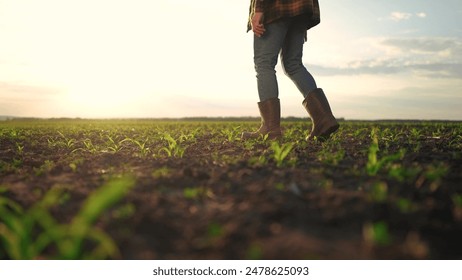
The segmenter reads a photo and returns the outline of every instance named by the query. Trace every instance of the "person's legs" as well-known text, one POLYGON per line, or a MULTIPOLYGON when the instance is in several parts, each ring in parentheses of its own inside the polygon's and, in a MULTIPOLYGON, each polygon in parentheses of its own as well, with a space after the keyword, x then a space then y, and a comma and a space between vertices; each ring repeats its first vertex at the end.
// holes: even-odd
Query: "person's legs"
POLYGON ((305 98, 307 97, 308 93, 317 88, 316 82, 313 77, 304 66, 302 61, 303 51, 303 47, 305 40, 306 28, 295 21, 293 21, 288 30, 283 45, 281 53, 281 61, 285 73, 294 83, 305 98))
POLYGON ((298 24, 297 19, 294 19, 289 28, 282 48, 281 59, 286 75, 290 77, 304 97, 303 105, 311 117, 312 123, 312 129, 306 140, 310 140, 314 138, 325 139, 338 129, 339 125, 332 113, 329 103, 322 89, 318 88, 314 79, 304 66, 302 61, 303 51, 303 47, 305 40, 306 30, 302 25, 298 24))
POLYGON ((254 59, 257 81, 258 92, 260 101, 263 101, 274 98, 278 98, 279 94, 275 68, 278 58, 278 56, 283 46, 290 22, 287 20, 279 20, 265 26, 266 31, 262 37, 254 36, 254 59))
POLYGON ((261 117, 261 126, 256 132, 243 132, 242 139, 258 138, 267 134, 269 139, 276 139, 282 137, 282 132, 280 126, 280 102, 278 96, 278 85, 276 75, 275 67, 277 63, 278 56, 281 50, 290 22, 284 19, 265 25, 266 32, 260 37, 254 36, 254 58, 255 68, 257 75, 257 85, 260 102, 258 104, 261 117))

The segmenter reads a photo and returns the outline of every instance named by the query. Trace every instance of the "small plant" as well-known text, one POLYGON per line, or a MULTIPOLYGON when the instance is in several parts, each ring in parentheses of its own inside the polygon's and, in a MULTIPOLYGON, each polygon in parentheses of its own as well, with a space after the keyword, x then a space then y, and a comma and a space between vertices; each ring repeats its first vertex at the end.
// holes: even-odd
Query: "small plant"
POLYGON ((136 144, 137 148, 138 147, 140 154, 142 157, 146 157, 150 151, 150 150, 146 145, 149 139, 150 138, 147 138, 143 141, 139 141, 134 139, 130 139, 132 143, 136 144))
POLYGON ((17 150, 19 155, 23 155, 24 151, 24 145, 22 145, 18 143, 16 143, 17 150))
POLYGON ((403 158, 405 154, 406 150, 402 148, 398 153, 385 156, 379 159, 377 155, 379 150, 378 137, 376 127, 371 132, 372 141, 369 147, 368 157, 368 161, 366 165, 366 170, 367 174, 371 176, 375 176, 386 164, 403 158))
POLYGON ((384 221, 380 221, 372 224, 366 224, 363 229, 363 235, 365 240, 369 243, 374 244, 372 245, 384 246, 388 245, 391 243, 391 239, 389 231, 388 226, 384 221))
POLYGON ((10 131, 9 129, 9 137, 12 139, 16 139, 20 137, 20 131, 19 131, 15 129, 11 129, 10 131))
POLYGON ((42 199, 27 210, 23 209, 20 205, 13 201, 0 195, 0 242, 3 246, 3 253, 7 255, 10 259, 27 260, 39 258, 62 259, 102 259, 119 257, 119 253, 116 245, 108 235, 93 225, 103 212, 123 197, 134 184, 134 180, 128 177, 112 180, 97 190, 87 198, 81 209, 69 224, 58 224, 50 213, 50 208, 59 204, 63 197, 62 189, 55 188, 49 191, 42 199), (90 243, 94 249, 88 251, 90 243))
POLYGON ((73 173, 77 172, 79 166, 80 166, 84 163, 84 159, 82 158, 78 158, 73 160, 68 164, 70 165, 68 165, 70 169, 71 169, 73 173))
POLYGON ((88 138, 84 140, 83 143, 85 147, 86 151, 92 154, 95 154, 98 150, 97 146, 93 144, 92 140, 88 138))
POLYGON ((49 160, 45 160, 45 162, 39 167, 34 169, 36 176, 40 176, 44 174, 49 172, 54 169, 56 165, 53 161, 49 160))
POLYGON ((378 171, 379 168, 378 163, 377 154, 379 150, 378 139, 376 128, 372 129, 371 134, 372 141, 369 148, 368 159, 367 166, 366 164, 367 173, 370 175, 375 175, 378 171))
POLYGON ((212 222, 208 226, 207 233, 209 238, 217 238, 221 237, 224 233, 224 229, 223 228, 220 224, 212 222))
POLYGON ((250 157, 248 160, 248 164, 251 166, 265 166, 268 162, 268 160, 266 156, 264 155, 260 155, 258 156, 250 157))
POLYGON ((418 166, 409 167, 405 167, 400 163, 395 163, 391 165, 389 169, 388 176, 397 180, 400 182, 405 182, 409 181, 410 182, 414 181, 414 180, 422 170, 423 169, 418 166))
POLYGON ((286 188, 285 187, 284 183, 280 182, 275 185, 275 189, 280 190, 278 191, 282 191, 286 188))
POLYGON ((449 146, 450 147, 452 147, 456 149, 462 149, 462 135, 457 135, 453 137, 451 141, 450 139, 449 146))
POLYGON ((249 139, 246 141, 242 142, 243 145, 246 150, 250 151, 254 150, 255 146, 258 143, 253 139, 249 139))
POLYGON ((372 201, 377 202, 383 202, 387 199, 388 195, 388 185, 384 182, 378 182, 373 185, 373 186, 370 193, 370 198, 371 196, 372 201))
POLYGON ((130 139, 124 139, 120 141, 118 141, 112 137, 108 135, 106 136, 108 140, 106 143, 107 147, 107 150, 112 151, 110 152, 116 153, 122 150, 123 146, 122 144, 130 139))
POLYGON ((242 131, 241 126, 235 126, 233 127, 226 127, 220 130, 220 133, 225 137, 228 142, 233 142, 240 139, 241 131, 242 131))
POLYGON ((271 148, 273 151, 273 157, 276 162, 277 167, 281 167, 282 166, 285 159, 290 153, 295 145, 292 143, 285 143, 281 145, 277 141, 273 141, 272 143, 271 141, 271 148))
POLYGON ((436 191, 439 187, 443 178, 448 172, 449 171, 448 167, 444 164, 436 164, 428 166, 424 172, 424 178, 430 182, 430 187, 429 187, 432 192, 436 191))
POLYGON ((12 161, 11 163, 0 160, 0 173, 6 173, 15 172, 23 165, 23 161, 19 159, 12 159, 12 161))
POLYGON ((402 213, 409 213, 414 211, 418 208, 417 207, 413 202, 408 199, 402 198, 401 198, 397 200, 396 205, 402 213))
POLYGON ((422 138, 423 135, 421 130, 416 128, 417 127, 413 127, 410 131, 410 135, 412 139, 417 140, 421 138, 422 138))
POLYGON ((456 194, 452 196, 452 198, 453 202, 456 207, 462 207, 462 194, 456 194))
POLYGON ((317 156, 320 161, 327 164, 338 165, 340 161, 344 158, 345 154, 345 150, 340 146, 340 143, 330 142, 324 142, 322 146, 324 147, 318 152, 317 156), (330 143, 336 143, 334 144, 328 144, 330 143))
POLYGON ((258 260, 263 258, 263 251, 262 246, 258 245, 260 244, 252 243, 247 250, 246 257, 247 259, 254 260, 258 260))
POLYGON ((136 212, 136 208, 134 204, 130 203, 128 203, 112 211, 112 218, 119 219, 126 219, 131 217, 136 212))
POLYGON ((436 165, 432 165, 428 166, 425 172, 425 176, 428 180, 433 181, 437 181, 441 180, 443 176, 445 176, 448 172, 449 170, 447 166, 443 164, 438 164, 436 165))
POLYGON ((74 162, 73 162, 69 164, 69 169, 70 167, 72 171, 74 174, 77 170, 77 164, 74 162))
POLYGON ((73 148, 76 142, 75 139, 69 138, 65 136, 62 132, 58 131, 58 134, 61 136, 62 140, 63 141, 57 142, 60 144, 65 147, 69 149, 73 148))
POLYGON ((183 157, 185 150, 179 143, 178 141, 173 138, 170 134, 166 133, 165 133, 162 138, 167 141, 167 146, 160 149, 160 151, 164 151, 167 153, 168 157, 179 157, 179 158, 183 157))
POLYGON ((208 197, 210 198, 214 196, 212 191, 210 189, 203 187, 192 187, 190 188, 186 188, 183 190, 183 194, 185 198, 190 199, 194 199, 192 200, 208 197))
POLYGON ((160 178, 169 176, 171 174, 171 170, 167 167, 162 167, 158 169, 157 169, 152 172, 152 177, 155 178, 160 178))

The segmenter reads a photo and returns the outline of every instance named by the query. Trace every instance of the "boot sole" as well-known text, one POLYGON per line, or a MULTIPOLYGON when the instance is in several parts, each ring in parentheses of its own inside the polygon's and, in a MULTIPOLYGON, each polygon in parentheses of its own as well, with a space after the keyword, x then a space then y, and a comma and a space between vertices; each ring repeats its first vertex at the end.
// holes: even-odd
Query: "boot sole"
POLYGON ((313 139, 315 137, 320 141, 326 141, 329 137, 330 139, 331 134, 332 134, 338 130, 340 126, 337 122, 335 125, 331 126, 324 132, 317 136, 310 137, 309 135, 306 139, 308 141, 309 141, 313 139))
POLYGON ((241 140, 245 140, 254 139, 264 138, 267 134, 268 135, 267 139, 270 140, 274 140, 281 139, 282 137, 282 133, 269 133, 265 134, 248 132, 245 132, 241 134, 241 140))

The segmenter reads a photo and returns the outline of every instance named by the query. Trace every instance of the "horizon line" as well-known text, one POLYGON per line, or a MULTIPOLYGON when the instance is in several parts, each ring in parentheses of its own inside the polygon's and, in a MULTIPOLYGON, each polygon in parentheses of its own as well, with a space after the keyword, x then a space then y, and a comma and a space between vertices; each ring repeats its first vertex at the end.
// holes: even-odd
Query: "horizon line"
MULTIPOLYGON (((122 121, 151 120, 180 121, 178 120, 191 121, 199 120, 204 121, 224 121, 229 120, 252 121, 257 121, 262 118, 258 116, 216 116, 210 117, 206 116, 178 117, 109 117, 105 118, 103 117, 95 118, 73 117, 30 117, 8 116, 4 116, 0 115, 0 121, 12 121, 16 120, 23 121, 33 120, 52 121, 67 120, 71 121, 86 120, 90 121, 94 120, 103 121, 105 120, 110 121, 122 121)), ((341 122, 355 121, 374 122, 462 122, 462 118, 458 120, 454 119, 423 119, 401 118, 380 119, 354 118, 350 119, 339 117, 337 120, 341 122)), ((285 117, 281 117, 281 120, 292 121, 301 121, 310 120, 309 116, 304 117, 289 116, 285 117)))

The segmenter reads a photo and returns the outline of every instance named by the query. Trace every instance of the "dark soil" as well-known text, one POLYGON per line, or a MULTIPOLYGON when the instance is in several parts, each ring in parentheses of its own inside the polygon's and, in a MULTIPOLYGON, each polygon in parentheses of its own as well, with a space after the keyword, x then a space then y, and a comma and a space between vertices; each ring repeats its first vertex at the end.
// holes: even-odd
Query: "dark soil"
MULTIPOLYGON (((65 188, 70 200, 52 210, 55 216, 61 223, 68 223, 80 208, 86 197, 95 189, 111 178, 120 174, 133 174, 137 184, 124 199, 99 218, 97 225, 111 236, 119 246, 122 259, 437 259, 462 259, 462 206, 459 201, 462 191, 461 123, 434 124, 412 123, 360 123, 344 122, 338 134, 326 142, 305 143, 304 138, 310 123, 284 123, 287 137, 281 142, 294 144, 294 148, 285 162, 279 167, 273 158, 270 143, 258 142, 249 150, 242 141, 228 139, 218 132, 218 128, 241 125, 234 123, 207 125, 194 140, 187 140, 182 144, 185 149, 183 157, 168 156, 165 152, 154 156, 166 142, 159 139, 148 143, 151 153, 144 157, 132 146, 126 145, 118 152, 100 149, 93 153, 83 149, 75 151, 88 137, 95 143, 103 142, 97 134, 98 129, 84 125, 67 134, 77 143, 71 147, 50 144, 50 139, 58 139, 57 128, 41 129, 23 126, 19 137, 8 136, 6 127, 0 137, 1 185, 8 190, 4 195, 27 208, 40 199, 51 188, 65 188), (406 149, 403 157, 385 163, 374 176, 366 172, 371 141, 370 133, 373 126, 384 132, 379 138, 378 160, 406 149), (125 215, 116 214, 127 207, 134 210, 125 215), (329 157, 339 151, 344 152, 337 160, 329 157), (412 127, 423 132, 411 134, 412 127), (24 147, 22 151, 18 150, 17 143, 24 147)), ((128 128, 134 125, 122 124, 121 138, 140 136, 128 128)), ((203 127, 201 123, 178 124, 187 131, 203 127)), ((256 127, 256 123, 245 123, 241 128, 256 127)), ((146 130, 156 130, 156 124, 148 124, 146 130)), ((176 123, 164 129, 176 129, 176 123)))

